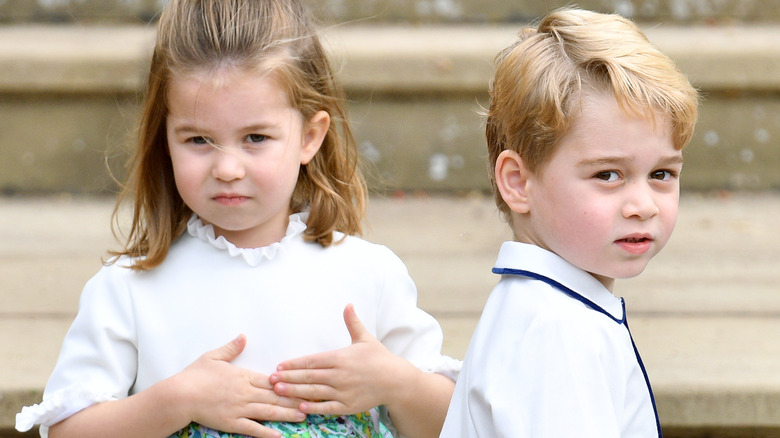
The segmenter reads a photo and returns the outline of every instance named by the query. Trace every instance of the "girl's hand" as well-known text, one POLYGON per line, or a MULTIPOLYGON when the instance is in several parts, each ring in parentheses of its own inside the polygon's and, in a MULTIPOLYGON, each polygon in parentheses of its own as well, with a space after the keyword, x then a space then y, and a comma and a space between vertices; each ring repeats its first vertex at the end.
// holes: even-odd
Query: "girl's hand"
POLYGON ((305 414, 296 409, 302 400, 277 395, 269 381, 268 376, 238 367, 230 363, 244 350, 247 341, 243 334, 229 343, 202 356, 181 372, 171 378, 176 384, 173 388, 181 388, 181 399, 188 418, 195 422, 221 431, 246 435, 261 438, 279 437, 280 433, 263 426, 257 422, 262 420, 299 422, 305 420, 305 414))
POLYGON ((367 331, 355 313, 354 307, 350 304, 344 309, 344 319, 353 344, 345 348, 294 359, 281 363, 270 377, 270 383, 274 385, 274 389, 279 396, 292 397, 308 400, 299 404, 299 410, 308 414, 324 414, 345 415, 363 412, 380 405, 391 405, 400 396, 410 393, 405 384, 413 380, 414 373, 420 372, 412 364, 391 352, 367 331))

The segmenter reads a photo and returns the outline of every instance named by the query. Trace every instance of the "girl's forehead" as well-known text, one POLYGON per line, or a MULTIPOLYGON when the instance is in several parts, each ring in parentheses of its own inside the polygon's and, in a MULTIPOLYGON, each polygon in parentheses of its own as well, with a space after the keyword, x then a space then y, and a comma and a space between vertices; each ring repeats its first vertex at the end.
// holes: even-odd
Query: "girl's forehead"
POLYGON ((277 75, 273 70, 242 67, 226 63, 207 68, 206 67, 183 71, 171 71, 169 78, 169 83, 180 82, 199 83, 203 86, 207 86, 216 89, 234 85, 252 79, 257 80, 266 79, 276 83, 278 85, 277 75))
POLYGON ((178 69, 175 63, 171 68, 170 79, 191 77, 200 78, 209 78, 215 80, 215 85, 219 85, 219 81, 229 79, 233 76, 248 75, 259 77, 273 75, 280 79, 287 67, 294 63, 294 59, 289 51, 282 48, 277 48, 258 55, 241 57, 228 57, 209 60, 201 64, 187 65, 180 65, 178 69))
POLYGON ((166 99, 170 105, 171 100, 188 96, 197 101, 212 98, 216 96, 231 94, 242 94, 260 96, 276 96, 278 101, 291 105, 291 96, 276 72, 269 70, 249 70, 230 66, 217 68, 196 70, 183 73, 171 73, 168 82, 166 99))

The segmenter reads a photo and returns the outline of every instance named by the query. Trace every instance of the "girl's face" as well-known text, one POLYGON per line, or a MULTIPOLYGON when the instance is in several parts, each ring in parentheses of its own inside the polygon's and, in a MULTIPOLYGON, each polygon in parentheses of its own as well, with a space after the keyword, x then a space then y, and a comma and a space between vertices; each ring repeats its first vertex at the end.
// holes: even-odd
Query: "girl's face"
POLYGON ((610 289, 615 278, 630 278, 642 272, 651 258, 659 252, 668 240, 676 222, 679 193, 679 175, 682 169, 682 153, 673 146, 670 120, 656 113, 656 120, 632 116, 623 111, 611 94, 584 95, 582 114, 575 120, 550 161, 538 172, 530 177, 528 182, 530 231, 523 238, 556 253, 571 263, 591 273, 610 289))
POLYGON ((278 241, 285 235, 290 209, 290 200, 297 182, 300 166, 309 162, 318 151, 329 125, 329 115, 322 110, 309 121, 304 120, 302 114, 291 106, 286 93, 273 74, 251 73, 238 69, 224 68, 215 72, 205 71, 190 75, 171 77, 167 96, 169 113, 166 122, 167 136, 177 189, 185 204, 195 212, 205 224, 213 225, 216 235, 224 237, 238 247, 262 247, 278 241))

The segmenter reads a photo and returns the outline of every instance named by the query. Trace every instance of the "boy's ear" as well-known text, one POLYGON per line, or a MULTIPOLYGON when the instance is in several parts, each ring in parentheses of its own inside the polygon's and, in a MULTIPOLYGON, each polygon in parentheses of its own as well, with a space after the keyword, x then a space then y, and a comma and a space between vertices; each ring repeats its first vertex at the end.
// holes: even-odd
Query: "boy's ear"
POLYGON ((503 199, 512 211, 521 214, 528 213, 530 210, 528 195, 528 182, 530 174, 524 165, 522 157, 517 152, 510 150, 505 150, 499 154, 496 161, 495 170, 496 183, 499 191, 503 199))
POLYGON ((328 131, 330 123, 330 117, 327 112, 320 110, 304 125, 302 152, 301 150, 301 164, 308 164, 316 154, 321 146, 328 131))

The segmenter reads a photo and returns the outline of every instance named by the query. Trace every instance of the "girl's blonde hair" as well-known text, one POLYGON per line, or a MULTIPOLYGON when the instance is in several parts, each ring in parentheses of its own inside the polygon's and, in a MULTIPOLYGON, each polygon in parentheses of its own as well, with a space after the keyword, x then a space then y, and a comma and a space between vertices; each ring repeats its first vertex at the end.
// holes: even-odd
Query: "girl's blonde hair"
POLYGON ((133 204, 132 219, 124 248, 110 254, 139 257, 132 269, 149 270, 163 262, 173 241, 183 233, 192 211, 184 204, 176 188, 166 135, 166 119, 168 112, 166 93, 172 76, 228 67, 263 73, 270 69, 286 90, 291 105, 302 113, 304 120, 309 120, 321 109, 330 114, 331 124, 321 147, 311 162, 302 167, 289 207, 294 212, 310 209, 305 238, 325 246, 332 244, 334 230, 350 235, 360 233, 365 203, 365 183, 358 166, 358 151, 347 120, 343 91, 336 85, 330 65, 309 14, 297 0, 171 0, 159 19, 157 40, 152 58, 137 145, 128 176, 114 211, 113 226, 116 235, 119 210, 125 199, 133 204))
POLYGON ((672 123, 672 136, 675 147, 680 150, 691 140, 697 116, 698 94, 671 60, 651 44, 643 33, 633 22, 617 15, 602 14, 573 8, 563 8, 544 17, 536 28, 526 28, 520 34, 518 40, 498 54, 495 61, 495 76, 490 88, 490 106, 486 113, 486 137, 489 156, 489 172, 497 205, 508 219, 510 211, 496 187, 495 166, 499 153, 507 149, 518 152, 530 172, 539 172, 555 153, 558 144, 579 112, 583 91, 611 91, 623 109, 651 119, 655 113, 668 116, 672 123))

